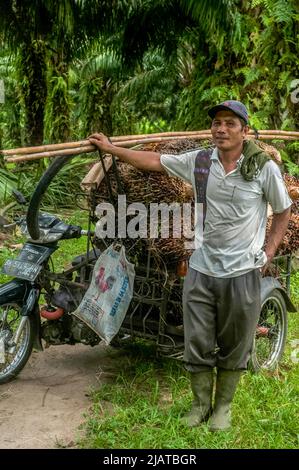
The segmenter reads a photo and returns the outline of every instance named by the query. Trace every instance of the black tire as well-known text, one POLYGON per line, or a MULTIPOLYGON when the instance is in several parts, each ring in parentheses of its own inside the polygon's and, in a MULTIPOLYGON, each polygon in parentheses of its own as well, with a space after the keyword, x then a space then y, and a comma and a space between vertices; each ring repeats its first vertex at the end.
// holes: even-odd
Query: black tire
POLYGON ((286 303, 282 295, 277 288, 270 292, 262 303, 261 313, 260 315, 254 340, 253 349, 249 366, 255 372, 262 370, 271 370, 276 367, 283 354, 287 335, 287 329, 288 323, 286 303))
POLYGON ((24 367, 28 360, 31 354, 37 330, 37 322, 35 316, 33 315, 26 317, 26 322, 17 345, 16 350, 12 353, 9 352, 9 347, 8 342, 19 323, 22 317, 20 314, 21 306, 15 303, 6 304, 0 305, 0 338, 4 338, 5 356, 6 361, 4 364, 0 363, 0 385, 10 381, 15 378, 24 367), (9 319, 4 320, 4 312, 8 312, 9 319))
POLYGON ((63 156, 61 157, 56 157, 55 159, 45 172, 41 178, 31 198, 28 209, 27 214, 26 220, 27 226, 30 236, 33 240, 37 240, 40 234, 38 221, 39 209, 40 203, 43 195, 46 191, 49 185, 53 179, 60 170, 65 163, 70 160, 70 156, 63 156))

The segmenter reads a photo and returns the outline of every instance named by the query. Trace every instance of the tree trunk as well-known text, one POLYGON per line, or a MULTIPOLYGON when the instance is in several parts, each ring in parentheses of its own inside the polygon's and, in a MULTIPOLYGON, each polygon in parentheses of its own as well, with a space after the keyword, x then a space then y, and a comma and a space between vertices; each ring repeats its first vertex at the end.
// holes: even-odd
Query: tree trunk
POLYGON ((44 111, 47 93, 46 78, 46 58, 45 43, 41 40, 36 40, 29 43, 24 43, 21 48, 18 64, 21 88, 21 95, 24 102, 25 112, 25 136, 24 140, 26 145, 39 145, 43 142, 44 120, 44 111))

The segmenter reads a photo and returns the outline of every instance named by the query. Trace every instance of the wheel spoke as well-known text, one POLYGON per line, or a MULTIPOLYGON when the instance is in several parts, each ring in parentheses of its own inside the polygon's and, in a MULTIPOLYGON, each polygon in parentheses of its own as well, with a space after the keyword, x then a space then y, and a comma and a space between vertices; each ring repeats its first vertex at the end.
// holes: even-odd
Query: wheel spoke
POLYGON ((8 380, 14 376, 26 363, 32 348, 33 336, 32 338, 31 324, 28 317, 24 323, 24 319, 20 314, 20 307, 15 304, 8 304, 0 307, 0 337, 4 343, 4 348, 5 352, 4 354, 5 362, 0 364, 0 383, 8 380), (12 339, 21 322, 22 320, 24 324, 21 331, 16 344, 11 344, 12 339))
POLYGON ((278 296, 274 295, 266 300, 263 305, 258 325, 257 326, 254 347, 254 358, 256 363, 259 368, 270 368, 277 363, 277 358, 280 356, 283 345, 285 323, 284 316, 284 306, 278 296))

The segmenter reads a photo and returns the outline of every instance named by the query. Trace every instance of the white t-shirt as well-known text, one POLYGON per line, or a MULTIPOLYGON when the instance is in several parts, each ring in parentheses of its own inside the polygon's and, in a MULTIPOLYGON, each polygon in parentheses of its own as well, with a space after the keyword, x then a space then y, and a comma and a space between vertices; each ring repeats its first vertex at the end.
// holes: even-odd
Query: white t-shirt
MULTIPOLYGON (((223 165, 218 157, 218 151, 215 147, 211 156, 211 164, 206 193, 207 207, 205 222, 203 229, 203 204, 197 203, 195 207, 195 250, 190 259, 189 266, 200 272, 211 276, 224 278, 239 276, 264 265, 267 259, 266 254, 263 250, 267 219, 267 203, 270 203, 274 213, 280 213, 292 205, 292 201, 289 196, 280 171, 276 163, 270 160, 265 164, 258 177, 252 181, 245 181, 240 172, 243 155, 239 159, 236 169, 226 175, 223 165)), ((161 163, 169 175, 179 177, 191 184, 196 195, 196 190, 194 172, 195 160, 199 150, 179 155, 161 155, 161 163)))

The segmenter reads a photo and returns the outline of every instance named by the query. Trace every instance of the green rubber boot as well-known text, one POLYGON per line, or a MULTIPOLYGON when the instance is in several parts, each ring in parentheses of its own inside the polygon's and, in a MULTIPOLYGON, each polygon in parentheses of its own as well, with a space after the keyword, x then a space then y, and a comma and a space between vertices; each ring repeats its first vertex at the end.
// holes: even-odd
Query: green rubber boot
POLYGON ((231 425, 231 404, 239 381, 241 377, 243 371, 237 370, 230 370, 218 369, 217 374, 215 401, 214 410, 210 420, 209 430, 213 432, 216 431, 221 431, 229 429, 231 425))
POLYGON ((191 386, 194 398, 190 412, 183 416, 181 420, 183 424, 189 427, 195 427, 208 419, 211 413, 212 407, 213 378, 213 369, 211 368, 210 370, 196 373, 191 373, 191 386))

